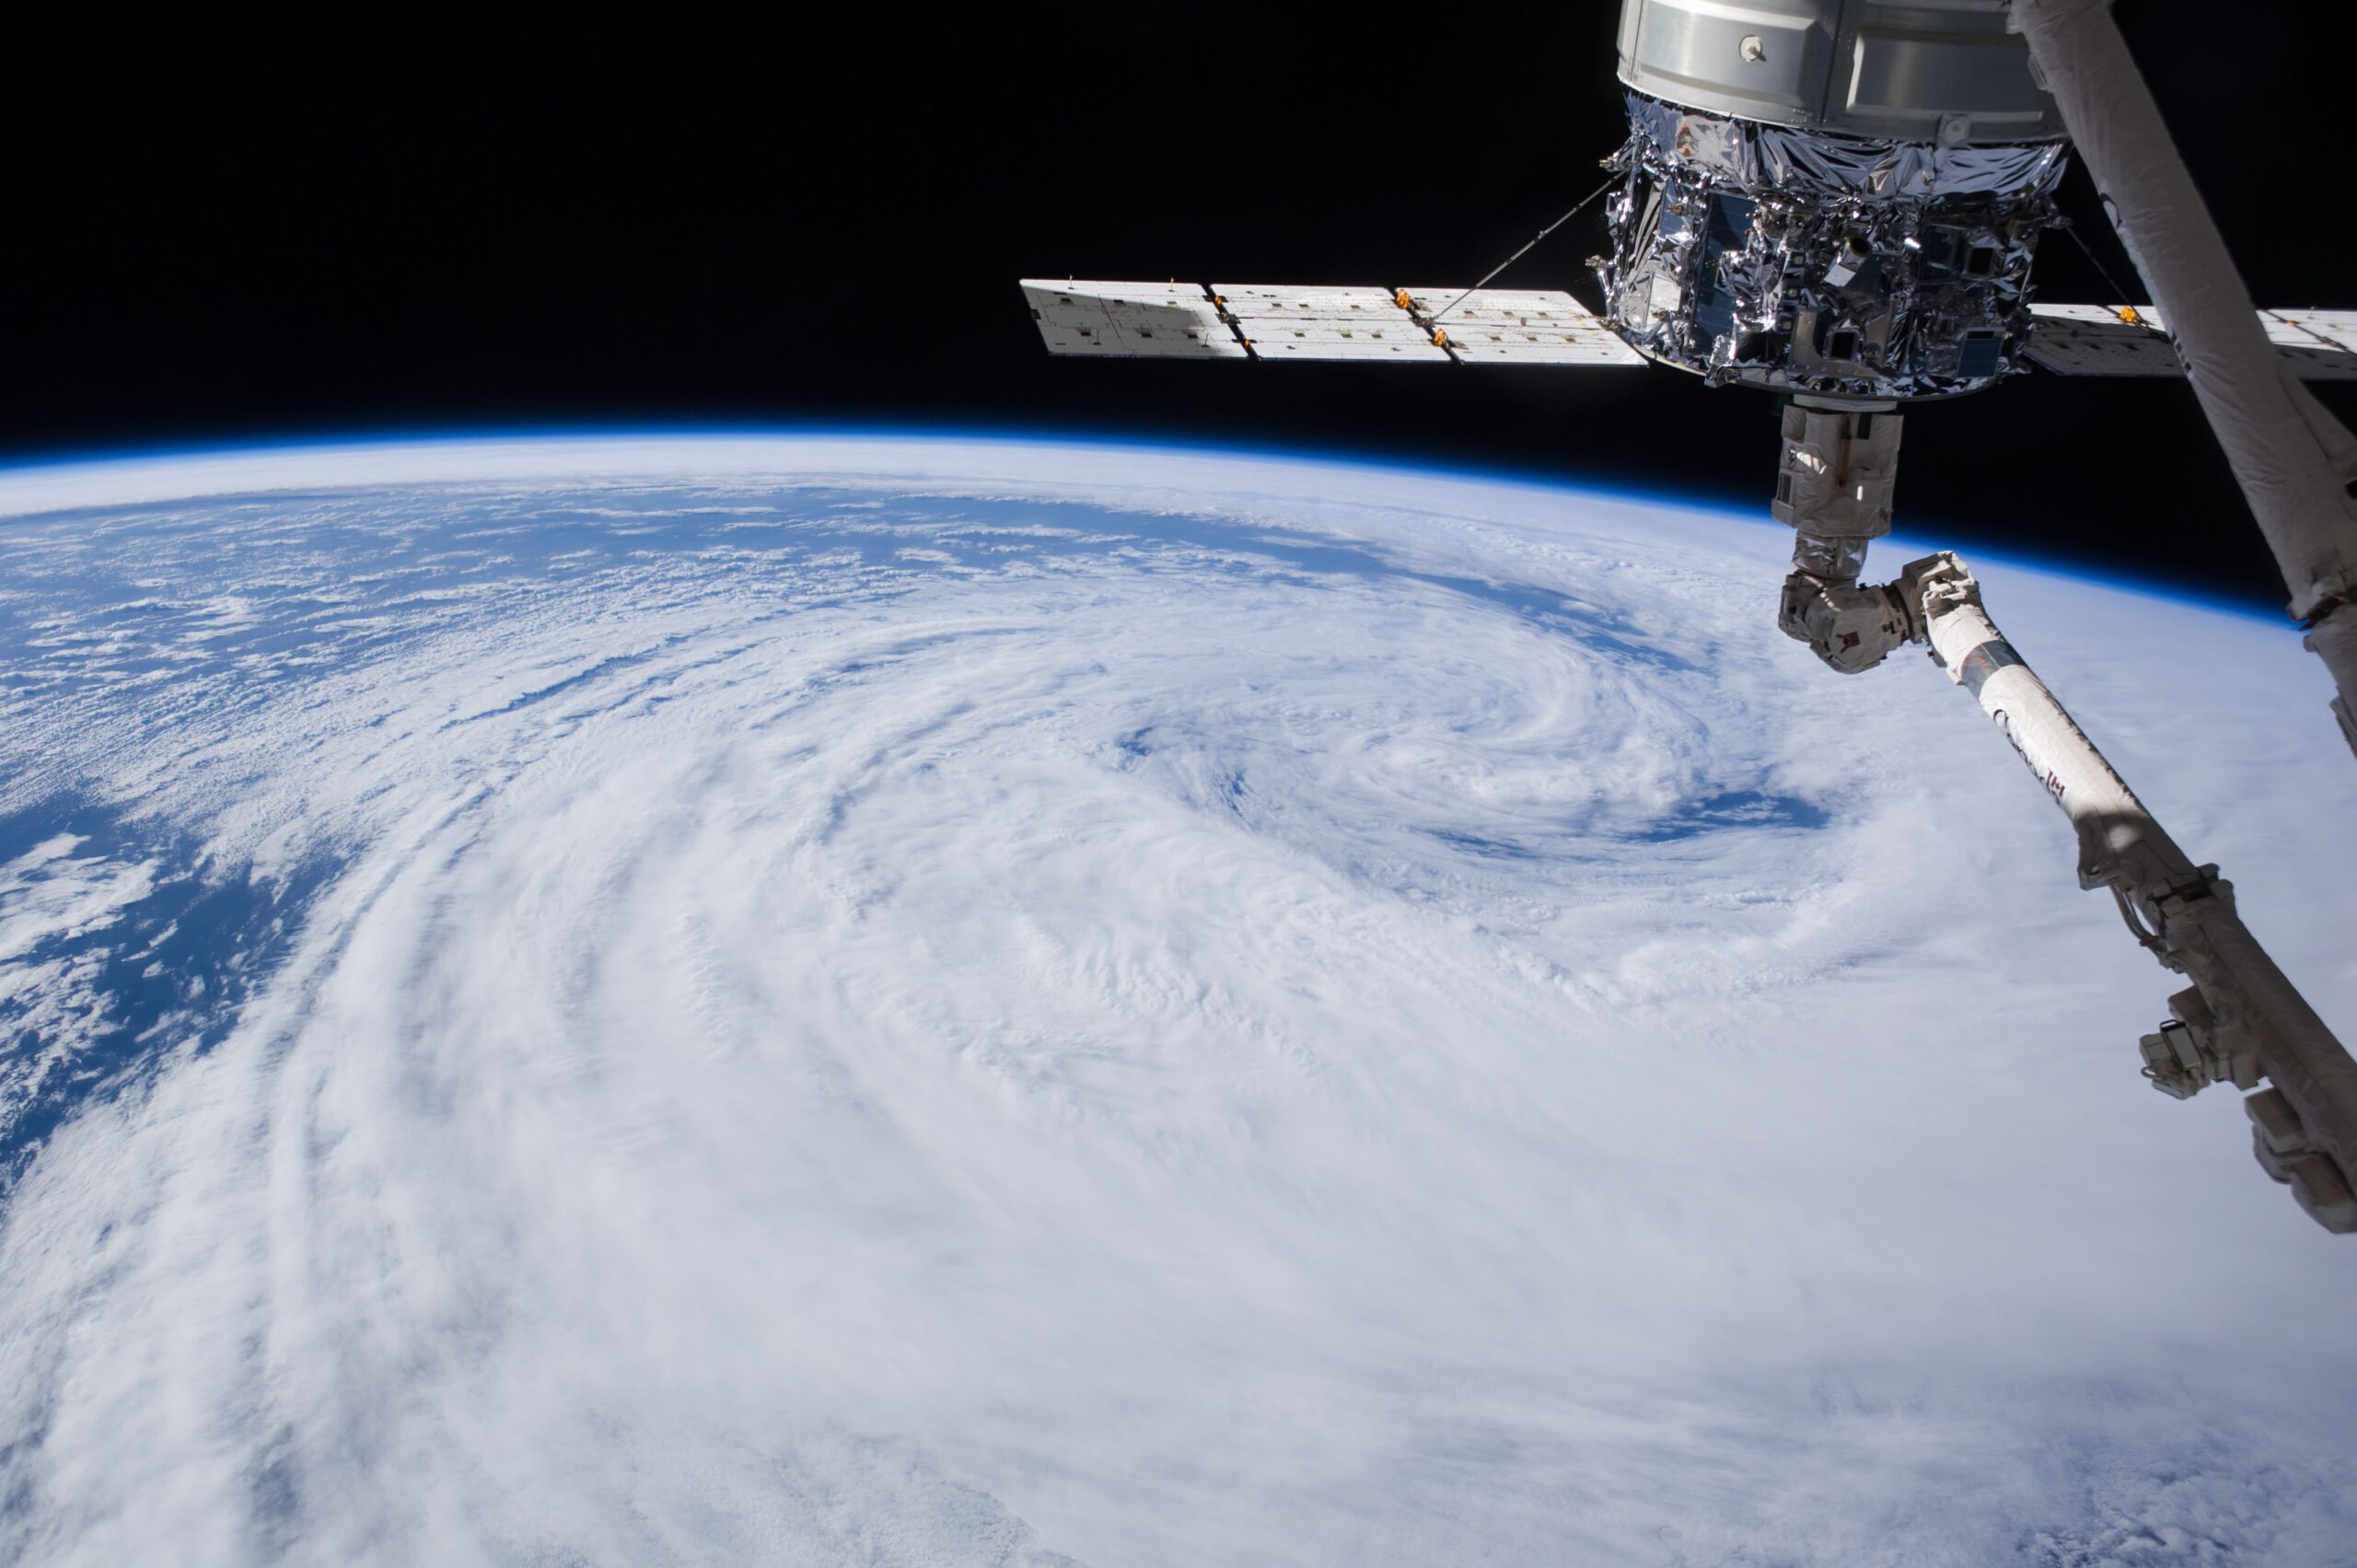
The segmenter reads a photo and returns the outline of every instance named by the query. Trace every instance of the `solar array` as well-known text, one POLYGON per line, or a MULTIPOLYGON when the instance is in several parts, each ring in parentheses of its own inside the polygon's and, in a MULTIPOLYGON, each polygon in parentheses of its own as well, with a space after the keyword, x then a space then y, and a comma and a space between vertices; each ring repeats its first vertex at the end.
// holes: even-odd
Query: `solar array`
MULTIPOLYGON (((1067 356, 1585 366, 1640 365, 1644 358, 1568 292, 1542 290, 1196 284, 1027 279, 1021 285, 1050 352, 1067 356)), ((2183 375, 2164 319, 2152 308, 2038 303, 2026 357, 2047 370, 2064 375, 2159 377, 2183 375)), ((2266 333, 2298 376, 2313 379, 2357 379, 2357 311, 2261 310, 2266 333)))
POLYGON ((1451 349, 1466 363, 1586 365, 1642 365, 1644 359, 1571 295, 1559 291, 1482 289, 1468 294, 1460 287, 1411 287, 1403 291, 1427 319, 1435 318, 1451 349))
MULTIPOLYGON (((2050 371, 2067 375, 2121 377, 2179 377, 2183 372, 2161 314, 2150 307, 2034 304, 2031 308, 2037 322, 2026 353, 2033 362, 2050 371)), ((2357 379, 2357 311, 2259 310, 2258 316, 2270 340, 2297 376, 2308 379, 2357 379)))
POLYGON ((1443 364, 1639 365, 1644 361, 1568 293, 1538 290, 1327 286, 1117 283, 1026 279, 1021 285, 1051 353, 1072 356, 1283 359, 1443 364))
POLYGON ((1244 359, 1248 354, 1200 286, 1123 282, 1069 281, 1056 285, 1028 280, 1022 285, 1049 350, 1055 354, 1130 357, 1244 359))
POLYGON ((1256 357, 1325 360, 1389 360, 1447 364, 1450 355, 1397 299, 1392 291, 1364 286, 1293 287, 1277 285, 1213 284, 1209 294, 1224 308, 1256 357))

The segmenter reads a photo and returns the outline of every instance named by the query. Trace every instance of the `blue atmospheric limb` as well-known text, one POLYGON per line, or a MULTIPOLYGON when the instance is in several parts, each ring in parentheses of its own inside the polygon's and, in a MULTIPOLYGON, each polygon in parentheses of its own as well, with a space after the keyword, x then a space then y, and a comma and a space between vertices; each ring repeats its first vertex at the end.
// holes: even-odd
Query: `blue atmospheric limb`
MULTIPOLYGON (((1330 467, 1359 474, 1415 474, 1500 486, 1530 487, 1572 497, 1700 512, 1753 524, 1764 521, 1765 510, 1729 505, 1724 499, 1656 488, 1569 480, 1560 473, 1495 464, 1479 465, 1371 457, 1357 449, 1299 444, 1239 447, 1230 444, 1064 432, 1000 431, 964 426, 776 424, 695 420, 674 424, 422 427, 329 434, 263 433, 241 441, 87 447, 0 461, 0 476, 53 473, 118 464, 164 464, 269 453, 485 448, 525 443, 850 441, 962 445, 987 448, 1073 449, 1214 457, 1243 461, 1330 467)), ((1976 563, 2096 574, 2093 561, 1991 547, 1966 523, 1926 507, 1916 528, 1938 546, 1966 550, 1976 563)), ((2099 567, 2102 580, 2152 596, 2287 625, 2279 610, 2106 562, 2099 567)), ((1911 546, 1903 534, 1889 548, 1920 553, 1934 545, 1911 546)))

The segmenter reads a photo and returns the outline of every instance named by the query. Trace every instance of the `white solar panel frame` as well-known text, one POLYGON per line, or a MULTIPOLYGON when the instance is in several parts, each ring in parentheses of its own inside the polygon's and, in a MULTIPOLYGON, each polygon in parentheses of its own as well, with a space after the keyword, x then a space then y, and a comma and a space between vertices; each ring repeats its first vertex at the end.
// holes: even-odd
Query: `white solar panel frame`
POLYGON ((2171 342, 2158 328, 2158 318, 2145 308, 2137 307, 2138 322, 2121 319, 2117 307, 2039 304, 2031 307, 2037 323, 2025 352, 2033 362, 2056 374, 2146 377, 2180 377, 2183 372, 2171 342))
MULTIPOLYGON (((2135 307, 2139 323, 2121 320, 2118 307, 2038 304, 2031 307, 2039 325, 2029 344, 2028 356, 2043 367, 2063 374, 2114 376, 2165 377, 2182 374, 2173 345, 2158 334, 2165 321, 2153 307, 2135 307)), ((2301 378, 2357 381, 2357 311, 2258 311, 2257 315, 2270 341, 2301 378)))
POLYGON ((1372 319, 1405 316, 1390 291, 1371 285, 1291 285, 1214 284, 1210 291, 1225 308, 1237 317, 1356 317, 1372 319))
POLYGON ((1202 359, 1246 359, 1248 352, 1199 285, 1118 281, 1024 279, 1020 283, 1050 353, 1065 356, 1202 359))
POLYGON ((2357 343, 2357 312, 2262 311, 2258 312, 2269 337, 2301 378, 2321 380, 2357 380, 2357 353, 2339 339, 2344 337, 2357 343))
POLYGON ((2340 349, 2348 349, 2349 354, 2357 354, 2357 311, 2260 311, 2260 316, 2271 316, 2340 349))
POLYGON ((1212 290, 1258 358, 1446 364, 1450 358, 1399 304, 1391 291, 1369 286, 1213 284, 1212 290))
MULTIPOLYGON (((1208 296, 1201 285, 1132 281, 1026 279, 1020 282, 1050 352, 1065 356, 1204 359, 1288 358, 1331 361, 1560 365, 1643 365, 1644 359, 1573 296, 1561 291, 1412 287, 1403 291, 1355 285, 1217 285, 1208 296), (1434 343, 1418 317, 1438 324, 1447 346, 1434 343)), ((2112 306, 2040 303, 2031 307, 2038 324, 2026 351, 2031 361, 2061 375, 2173 377, 2183 373, 2158 311, 2139 306, 2132 322, 2112 306)), ((2357 380, 2357 310, 2262 310, 2258 313, 2270 340, 2303 378, 2357 380)))
POLYGON ((1623 366, 1641 366, 1647 362, 1574 297, 1562 291, 1482 289, 1468 294, 1461 285, 1452 288, 1410 286, 1405 291, 1422 315, 1446 333, 1449 346, 1464 363, 1623 366))
POLYGON ((2140 305, 2132 307, 2088 304, 2061 304, 2038 302, 2031 306, 2033 315, 2040 320, 2122 328, 2147 327, 2165 331, 2165 319, 2155 307, 2140 305), (2120 312, 2131 309, 2136 314, 2134 322, 2124 319, 2120 312))
POLYGON ((2262 309, 2258 312, 2258 317, 2270 343, 2283 348, 2312 348, 2333 349, 2337 346, 2291 313, 2282 313, 2262 309))
POLYGON ((2323 310, 2282 309, 2262 312, 2263 316, 2273 317, 2344 351, 2357 354, 2357 310, 2327 309, 2323 310))
POLYGON ((1248 321, 1244 329, 1253 353, 1262 360, 1385 361, 1402 363, 1450 364, 1448 352, 1429 341, 1410 322, 1404 331, 1342 332, 1313 335, 1288 333, 1280 329, 1260 332, 1248 321))
POLYGON ((1411 286, 1403 290, 1419 312, 1429 319, 1446 311, 1443 321, 1471 318, 1592 321, 1596 319, 1575 297, 1562 291, 1539 290, 1475 289, 1469 293, 1462 285, 1451 287, 1411 286))

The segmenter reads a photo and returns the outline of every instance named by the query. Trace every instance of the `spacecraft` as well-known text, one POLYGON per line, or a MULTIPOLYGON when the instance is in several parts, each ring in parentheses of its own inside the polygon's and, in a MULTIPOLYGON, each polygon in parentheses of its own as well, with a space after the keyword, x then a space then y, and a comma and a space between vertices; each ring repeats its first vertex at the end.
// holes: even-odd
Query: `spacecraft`
POLYGON ((2255 310, 2102 0, 1624 0, 1617 42, 1630 134, 1603 165, 1608 251, 1592 259, 1603 312, 1554 289, 1451 285, 1307 286, 1022 280, 1021 287, 1050 353, 1065 356, 1639 367, 1650 362, 1774 397, 1782 428, 1771 513, 1795 531, 1778 624, 1835 670, 1857 674, 1913 643, 1970 692, 2073 824, 2081 887, 2108 890, 2133 938, 2190 983, 2169 999, 2170 1018, 2139 1042, 2144 1076, 2175 1098, 2228 1081, 2244 1092, 2258 1161, 2328 1231, 2357 1232, 2357 1063, 2251 935, 2217 865, 2197 864, 2163 830, 1990 619, 1971 573, 1949 552, 1907 564, 1889 584, 1862 582, 1870 541, 1887 533, 1906 407, 1978 392, 2018 373, 2189 378, 2283 571, 2293 613, 2335 679, 2334 718, 2357 751, 2357 442, 2306 389, 2303 379, 2357 379, 2357 311, 2255 310), (2075 149, 2154 303, 2051 304, 2033 298, 2031 266, 2041 236, 2064 226, 2053 197, 2075 149))

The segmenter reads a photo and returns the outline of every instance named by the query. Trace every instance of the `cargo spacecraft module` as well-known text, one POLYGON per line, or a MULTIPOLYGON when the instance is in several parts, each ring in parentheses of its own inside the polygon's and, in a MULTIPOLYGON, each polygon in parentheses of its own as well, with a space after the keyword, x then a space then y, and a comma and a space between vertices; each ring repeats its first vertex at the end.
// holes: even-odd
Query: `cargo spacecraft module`
POLYGON ((1911 642, 1971 693, 2073 825, 2081 887, 2108 890, 2133 938, 2189 983, 2169 1000, 2171 1017, 2139 1042, 2144 1076, 2175 1098, 2228 1081, 2243 1091, 2258 1160, 2326 1230, 2357 1235, 2357 1063, 2251 935, 2217 865, 2197 864, 2164 830, 1991 621, 1970 572, 1948 552, 1910 563, 1886 585, 1862 581, 1871 541, 1889 532, 1904 406, 1979 392, 2030 367, 2068 376, 2188 377, 2283 572, 2293 614, 2335 680, 2334 720, 2357 752, 2357 440, 2305 389, 2304 379, 2357 379, 2357 310, 2255 310, 2103 0, 1623 0, 1617 51, 1630 127, 1601 187, 1538 239, 1601 197, 1608 248, 1592 260, 1601 314, 1564 291, 1487 287, 1517 255, 1473 285, 1327 286, 1022 280, 1027 303, 1051 353, 1063 356, 1669 367, 1776 399, 1782 434, 1771 509, 1796 535, 1777 621, 1836 671, 1862 673, 1911 642), (2031 272, 2040 236, 2065 225, 2054 195, 2075 151, 2154 303, 2056 304, 2034 300, 2031 272))

